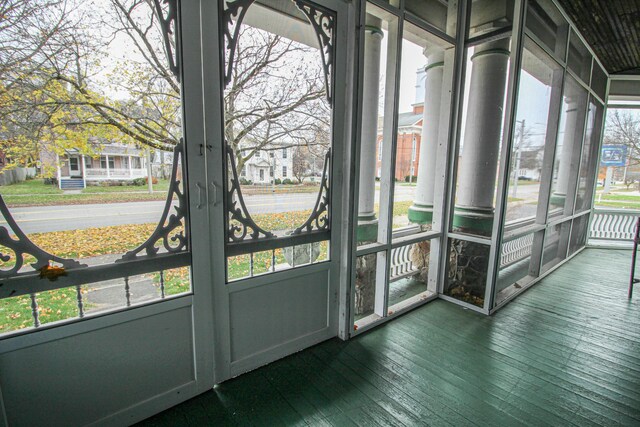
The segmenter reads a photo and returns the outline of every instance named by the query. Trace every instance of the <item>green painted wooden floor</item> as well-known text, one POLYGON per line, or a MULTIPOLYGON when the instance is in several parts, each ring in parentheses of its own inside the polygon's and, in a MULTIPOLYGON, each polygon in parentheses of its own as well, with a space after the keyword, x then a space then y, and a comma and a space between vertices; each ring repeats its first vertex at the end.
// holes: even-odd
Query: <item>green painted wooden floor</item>
POLYGON ((447 425, 456 426, 479 425, 504 426, 528 425, 589 426, 640 425, 640 284, 632 303, 625 297, 631 251, 588 249, 491 317, 485 317, 439 299, 348 342, 329 341, 222 384, 211 391, 145 421, 142 425, 159 426, 192 425, 367 425, 447 425))

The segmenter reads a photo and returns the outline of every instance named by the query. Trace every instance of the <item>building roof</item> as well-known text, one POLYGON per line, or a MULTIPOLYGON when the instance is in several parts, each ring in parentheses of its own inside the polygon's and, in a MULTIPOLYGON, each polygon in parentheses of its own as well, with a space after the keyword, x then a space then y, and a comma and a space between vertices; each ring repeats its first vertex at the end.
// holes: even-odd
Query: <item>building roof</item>
POLYGON ((400 113, 398 117, 398 127, 415 126, 422 118, 424 114, 418 113, 420 114, 415 114, 412 112, 407 112, 405 113, 400 113))
POLYGON ((118 144, 103 144, 105 145, 95 147, 95 151, 103 155, 130 155, 139 156, 143 154, 141 150, 131 146, 122 145, 118 144))
POLYGON ((252 163, 256 166, 263 167, 267 167, 271 166, 271 162, 270 164, 266 159, 260 158, 256 158, 254 155, 255 162, 252 163))
MULTIPOLYGON (((90 141, 90 145, 92 146, 93 150, 96 155, 104 155, 141 156, 143 155, 143 151, 133 146, 115 143, 104 143, 100 144, 94 141, 90 141)), ((75 148, 74 148, 65 150, 70 154, 77 154, 81 151, 75 148)))

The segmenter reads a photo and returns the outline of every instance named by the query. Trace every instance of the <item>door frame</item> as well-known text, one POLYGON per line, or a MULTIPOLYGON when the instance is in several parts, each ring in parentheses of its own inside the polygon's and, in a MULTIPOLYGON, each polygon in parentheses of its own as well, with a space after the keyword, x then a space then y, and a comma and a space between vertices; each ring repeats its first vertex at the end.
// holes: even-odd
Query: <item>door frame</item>
POLYGON ((84 171, 82 170, 81 161, 81 157, 77 155, 69 155, 68 161, 69 171, 69 175, 71 178, 78 177, 82 177, 84 171), (74 170, 72 167, 72 160, 76 160, 76 167, 74 170))
POLYGON ((178 61, 182 83, 182 103, 185 149, 188 173, 185 177, 189 196, 189 227, 197 232, 190 232, 192 294, 177 297, 67 323, 44 325, 42 329, 0 340, 0 426, 12 424, 44 424, 130 425, 211 389, 214 384, 214 345, 213 293, 210 284, 212 265, 209 255, 211 251, 209 205, 201 188, 207 181, 205 156, 200 155, 199 146, 206 142, 203 115, 203 85, 201 50, 201 8, 211 5, 209 0, 179 0, 177 14, 182 24, 176 28, 182 61, 178 61))
POLYGON ((209 237, 211 244, 211 281, 214 295, 215 355, 215 381, 220 382, 330 338, 338 335, 339 315, 339 305, 343 302, 339 295, 345 293, 348 288, 345 262, 350 261, 346 258, 348 237, 348 210, 344 203, 349 187, 349 179, 352 175, 351 148, 351 117, 353 64, 348 60, 349 52, 353 52, 355 31, 350 31, 354 22, 353 5, 341 0, 313 0, 318 4, 336 12, 335 57, 333 84, 333 139, 331 169, 331 228, 330 261, 247 279, 239 283, 226 284, 225 269, 225 248, 223 186, 224 174, 221 165, 225 165, 223 146, 223 89, 224 51, 220 47, 222 2, 202 2, 202 21, 209 24, 202 26, 203 51, 204 101, 206 140, 211 147, 207 152, 207 190, 212 198, 209 205, 212 225, 209 237), (237 332, 236 325, 232 324, 234 299, 240 292, 262 292, 296 280, 300 283, 306 283, 308 277, 325 273, 327 281, 327 300, 326 327, 277 343, 240 360, 232 359, 233 342, 232 333, 237 332))

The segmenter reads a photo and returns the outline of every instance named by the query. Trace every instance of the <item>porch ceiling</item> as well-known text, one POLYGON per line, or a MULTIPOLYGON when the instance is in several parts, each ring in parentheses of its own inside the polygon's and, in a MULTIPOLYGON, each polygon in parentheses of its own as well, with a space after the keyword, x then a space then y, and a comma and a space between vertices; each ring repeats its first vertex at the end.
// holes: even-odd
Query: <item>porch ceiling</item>
POLYGON ((640 74, 640 0, 558 0, 559 3, 575 23, 578 29, 610 74, 640 74))

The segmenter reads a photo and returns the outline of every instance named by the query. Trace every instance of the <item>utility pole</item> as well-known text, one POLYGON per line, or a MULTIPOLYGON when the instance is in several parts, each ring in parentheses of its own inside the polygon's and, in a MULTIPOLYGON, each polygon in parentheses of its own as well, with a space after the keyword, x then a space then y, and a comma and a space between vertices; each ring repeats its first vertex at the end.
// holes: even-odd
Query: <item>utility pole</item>
POLYGON ((607 194, 610 192, 611 188, 611 184, 613 176, 613 167, 608 166, 604 169, 606 170, 604 186, 603 194, 607 194))
POLYGON ((518 145, 516 147, 516 162, 514 172, 514 183, 512 191, 512 197, 516 198, 518 187, 518 173, 520 168, 521 158, 521 150, 524 140, 525 119, 520 122, 521 123, 519 139, 518 145))
POLYGON ((272 193, 275 193, 275 189, 276 169, 276 152, 275 150, 271 152, 273 154, 272 161, 271 172, 272 189, 272 193))
POLYGON ((150 194, 153 193, 152 173, 151 152, 150 148, 147 148, 147 176, 148 190, 150 194))

